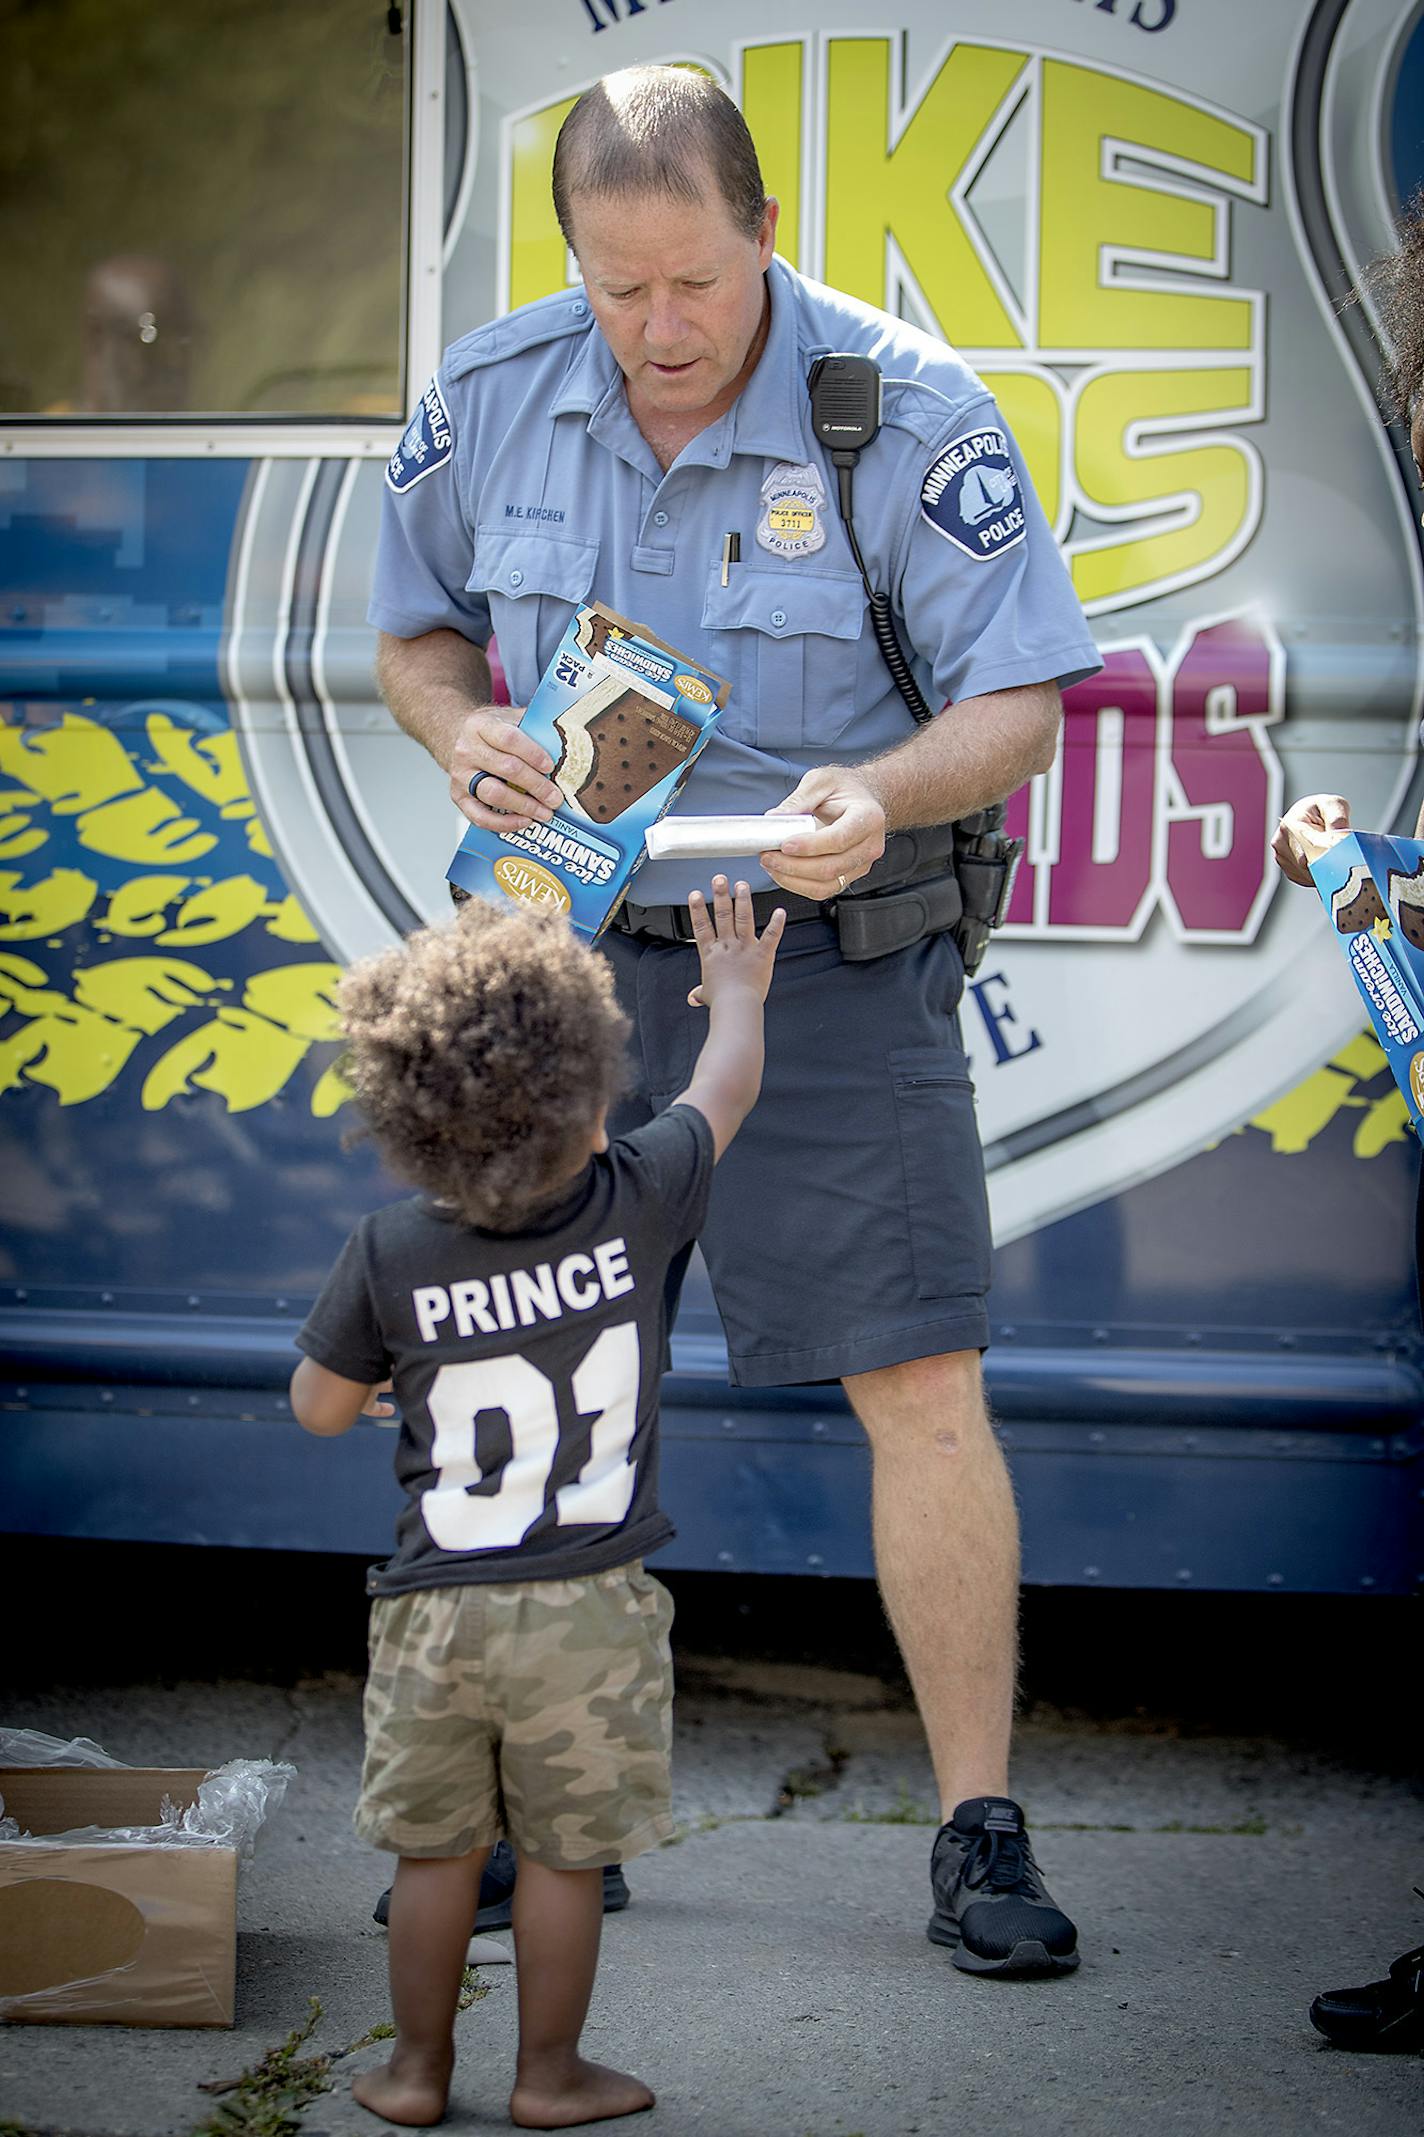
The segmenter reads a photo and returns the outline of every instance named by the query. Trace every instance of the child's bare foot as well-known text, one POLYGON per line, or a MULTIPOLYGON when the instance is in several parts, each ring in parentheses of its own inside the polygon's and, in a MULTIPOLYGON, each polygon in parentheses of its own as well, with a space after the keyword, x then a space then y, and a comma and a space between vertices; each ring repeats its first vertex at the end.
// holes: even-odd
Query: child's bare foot
POLYGON ((653 2108, 656 2099, 651 2090, 634 2076, 578 2058, 521 2073, 510 2100, 511 2119, 517 2126, 538 2129, 557 2129, 631 2114, 653 2108))
POLYGON ((437 2058, 397 2048, 389 2062, 356 2078, 352 2086, 353 2097, 367 2109, 386 2120, 402 2126, 425 2127, 438 2123, 443 2117, 447 2103, 450 2077, 453 2066, 453 2050, 437 2058))

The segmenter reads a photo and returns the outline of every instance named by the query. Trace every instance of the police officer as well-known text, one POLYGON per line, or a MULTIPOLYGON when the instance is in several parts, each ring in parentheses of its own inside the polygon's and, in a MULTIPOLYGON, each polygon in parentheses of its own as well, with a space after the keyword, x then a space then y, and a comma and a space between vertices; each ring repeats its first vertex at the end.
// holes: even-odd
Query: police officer
MULTIPOLYGON (((373 598, 381 687, 396 718, 442 764, 463 814, 489 831, 549 819, 562 802, 549 757, 516 724, 576 604, 597 597, 731 681, 730 703, 678 803, 681 814, 811 811, 818 826, 747 870, 761 912, 786 903, 790 917, 770 1002, 764 1096, 717 1179, 703 1247, 727 1336, 731 1380, 745 1386, 841 1380, 873 1446, 877 1574, 928 1734, 946 1820, 933 1844, 931 1936, 973 1973, 1058 1973, 1078 1965, 1075 1927, 1045 1892, 1007 1776, 1018 1576, 1014 1499, 982 1399, 990 1245, 982 1162, 956 1013, 964 981, 943 827, 1004 797, 1053 761, 1063 684, 1095 670, 1098 656, 1013 443, 983 385, 941 342, 795 273, 773 256, 777 217, 737 106, 701 73, 651 66, 611 75, 578 100, 555 148, 554 201, 584 286, 521 308, 451 348, 389 466, 373 598), (826 351, 868 354, 884 375, 883 428, 858 468, 853 530, 871 580, 888 594, 916 679, 941 716, 916 729, 868 622, 865 590, 838 507, 836 474, 811 427, 807 370, 826 351), (494 634, 513 706, 494 707, 484 648, 494 634)), ((698 1026, 686 899, 717 863, 646 863, 606 945, 636 1030, 622 1132, 658 1109, 685 1083, 698 1026)))

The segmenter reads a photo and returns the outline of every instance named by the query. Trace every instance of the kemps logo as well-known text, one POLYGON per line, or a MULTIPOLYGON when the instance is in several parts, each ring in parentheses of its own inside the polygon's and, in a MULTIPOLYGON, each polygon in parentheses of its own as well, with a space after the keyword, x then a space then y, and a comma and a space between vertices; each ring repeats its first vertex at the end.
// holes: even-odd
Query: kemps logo
POLYGON ((505 894, 516 901, 564 912, 570 909, 571 900, 568 892, 548 871, 537 864, 512 855, 500 859, 494 866, 493 874, 505 894))

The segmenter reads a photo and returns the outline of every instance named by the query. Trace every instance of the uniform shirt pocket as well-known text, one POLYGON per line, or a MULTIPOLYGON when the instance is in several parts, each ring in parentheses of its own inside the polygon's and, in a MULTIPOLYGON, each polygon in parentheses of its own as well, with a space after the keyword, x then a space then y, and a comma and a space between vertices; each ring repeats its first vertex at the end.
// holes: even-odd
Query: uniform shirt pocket
POLYGON ((733 680, 733 693, 720 725, 730 737, 770 750, 829 750, 858 712, 861 659, 855 643, 870 635, 865 593, 857 574, 736 564, 729 569, 727 587, 722 587, 720 566, 714 568, 707 586, 701 623, 707 631, 738 634, 718 659, 708 660, 733 680))
POLYGON ((527 705, 563 634, 572 612, 589 596, 598 562, 599 542, 540 534, 509 534, 504 529, 477 528, 474 556, 466 591, 485 593, 489 601, 493 631, 515 705, 527 705))

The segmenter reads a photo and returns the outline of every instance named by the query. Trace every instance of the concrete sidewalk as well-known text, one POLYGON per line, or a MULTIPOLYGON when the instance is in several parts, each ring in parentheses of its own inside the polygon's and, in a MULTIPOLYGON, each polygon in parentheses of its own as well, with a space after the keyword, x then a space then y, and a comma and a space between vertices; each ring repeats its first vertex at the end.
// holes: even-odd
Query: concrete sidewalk
MULTIPOLYGON (((1348 2056, 1322 2046, 1305 2020, 1315 1990, 1371 1977, 1424 1931, 1424 1911, 1409 1893, 1424 1864, 1419 1806, 1404 1781, 1283 1745, 1049 1720, 1022 1730, 1016 1774, 1053 1892, 1080 1923, 1085 1962, 1074 1977, 1024 1984, 969 1979, 924 1940, 933 1795, 919 1724, 871 1679, 781 1666, 731 1668, 684 1657, 678 1715, 677 1806, 682 1838, 631 1867, 634 1906, 608 1922, 587 2052, 641 2074, 660 2096, 655 2113, 628 2126, 681 2137, 919 2137, 958 2127, 978 2133, 1272 2133, 1342 2130, 1354 2137, 1400 2137, 1424 2124, 1424 2066, 1418 2058, 1348 2056)), ((237 2026, 233 2032, 0 2027, 0 2127, 78 2137, 188 2137, 222 2105, 198 2084, 241 2074, 322 2004, 310 2051, 340 2052, 387 2018, 384 1933, 369 1918, 386 1869, 349 1831, 360 1745, 358 1680, 337 1674, 280 1688, 240 1681, 27 1697, 0 1719, 62 1735, 88 1733, 129 1763, 214 1763, 233 1755, 289 1757, 300 1773, 242 1878, 237 2026)), ((505 2130, 516 2034, 513 1970, 481 1969, 477 1997, 457 2021, 460 2052, 447 2129, 464 2137, 505 2130)), ((387 2051, 372 2043, 333 2064, 332 2086, 292 2125, 311 2137, 385 2128, 349 2099, 350 2077, 387 2051)))

